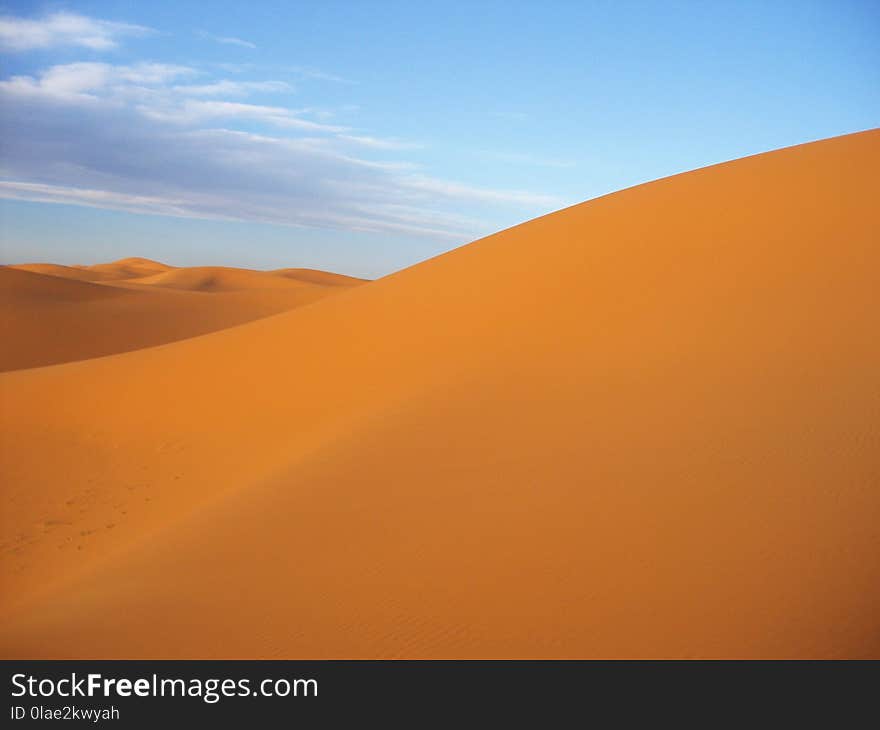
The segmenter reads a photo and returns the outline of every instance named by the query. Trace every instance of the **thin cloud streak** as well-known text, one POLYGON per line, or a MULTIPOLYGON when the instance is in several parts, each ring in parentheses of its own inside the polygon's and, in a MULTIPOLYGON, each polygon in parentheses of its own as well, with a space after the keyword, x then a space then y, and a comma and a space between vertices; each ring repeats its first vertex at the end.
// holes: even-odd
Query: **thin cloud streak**
POLYGON ((258 46, 252 42, 235 37, 229 36, 222 36, 213 34, 206 31, 198 31, 197 35, 203 38, 208 39, 221 44, 237 46, 250 49, 256 49, 258 46))
POLYGON ((402 150, 417 149, 422 146, 416 143, 392 139, 385 139, 363 135, 340 134, 339 139, 350 142, 369 148, 383 150, 402 150))

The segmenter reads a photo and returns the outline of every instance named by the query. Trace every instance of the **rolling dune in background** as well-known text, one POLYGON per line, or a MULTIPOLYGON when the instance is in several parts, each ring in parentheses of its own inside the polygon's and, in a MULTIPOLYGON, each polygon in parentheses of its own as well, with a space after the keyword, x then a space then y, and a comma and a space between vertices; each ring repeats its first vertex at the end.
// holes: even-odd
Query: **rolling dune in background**
POLYGON ((268 273, 304 282, 326 286, 347 286, 355 284, 362 283, 362 280, 336 273, 304 268, 286 268, 274 270, 268 273))
POLYGON ((340 287, 363 283, 351 277, 339 277, 344 284, 335 283, 334 274, 326 274, 331 283, 304 281, 270 273, 219 267, 176 268, 143 259, 125 259, 120 262, 80 268, 40 263, 0 267, 0 328, 7 346, 0 350, 0 372, 67 362, 124 352, 192 337, 282 312, 338 292, 340 287))
POLYGON ((363 281, 347 277, 338 277, 342 284, 336 282, 337 275, 326 273, 327 283, 321 282, 317 275, 310 281, 279 273, 245 270, 226 267, 189 267, 171 270, 126 281, 131 284, 192 291, 215 292, 274 289, 279 290, 307 290, 323 291, 328 287, 361 283, 363 281))
POLYGON ((151 275, 165 271, 169 271, 176 268, 163 263, 140 257, 131 257, 112 262, 79 267, 85 270, 99 274, 113 280, 136 278, 151 275))
POLYGON ((84 281, 104 281, 123 278, 108 272, 96 271, 84 266, 68 266, 46 263, 32 263, 26 264, 9 265, 0 270, 8 269, 26 271, 33 273, 84 281))
POLYGON ((880 210, 876 203, 880 132, 872 131, 772 152, 645 184, 534 220, 380 280, 340 291, 315 304, 203 336, 107 357, 0 374, 0 440, 5 506, 0 527, 0 656, 37 658, 317 658, 880 657, 880 248, 880 210))

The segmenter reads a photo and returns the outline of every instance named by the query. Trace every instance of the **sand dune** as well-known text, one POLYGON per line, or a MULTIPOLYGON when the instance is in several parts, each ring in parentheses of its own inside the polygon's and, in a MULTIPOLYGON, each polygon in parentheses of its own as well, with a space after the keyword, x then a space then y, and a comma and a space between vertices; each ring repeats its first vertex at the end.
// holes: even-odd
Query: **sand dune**
POLYGON ((218 266, 176 267, 144 258, 131 257, 104 264, 67 266, 49 263, 32 263, 11 265, 7 268, 87 281, 101 281, 106 283, 155 285, 169 288, 205 291, 225 291, 249 289, 284 288, 292 282, 330 286, 350 286, 364 283, 365 279, 324 271, 305 268, 287 268, 265 271, 218 266))
MULTIPOLYGON (((246 270, 224 267, 191 267, 172 270, 133 280, 136 284, 194 291, 216 292, 221 291, 238 291, 250 289, 291 289, 314 286, 326 286, 317 281, 313 284, 267 272, 246 270)), ((352 279, 352 284, 357 280, 352 279)))
MULTIPOLYGON (((135 279, 91 281, 79 280, 75 272, 92 270, 48 265, 0 267, 0 327, 6 346, 0 350, 0 371, 42 366, 90 358, 158 345, 207 333, 285 311, 338 292, 340 287, 295 282, 278 276, 226 268, 219 273, 209 268, 170 268, 166 271, 135 279)), ((140 259, 126 259, 118 266, 110 265, 103 276, 112 277, 111 271, 130 273, 140 259)))
POLYGON ((100 271, 94 271, 86 267, 74 266, 69 266, 47 263, 31 263, 27 264, 22 264, 12 265, 5 268, 71 279, 86 281, 104 281, 116 278, 113 274, 104 273, 100 271))
POLYGON ((117 261, 80 267, 86 270, 104 275, 109 279, 127 279, 148 276, 175 268, 157 261, 139 257, 129 257, 117 261))
POLYGON ((7 268, 27 271, 60 277, 90 281, 108 281, 134 279, 172 270, 176 268, 160 262, 138 257, 129 257, 112 262, 89 265, 81 265, 67 266, 49 263, 32 263, 11 265, 7 268))
POLYGON ((48 301, 74 302, 111 299, 124 296, 125 292, 113 287, 102 286, 86 281, 44 274, 9 266, 0 266, 0 302, 5 306, 13 306, 20 301, 32 304, 48 301))
POLYGON ((874 176, 880 164, 880 133, 874 131, 768 153, 639 186, 523 224, 384 279, 345 290, 314 305, 201 337, 110 357, 0 375, 0 443, 4 481, 1 654, 10 657, 880 657, 880 345, 876 300, 880 277, 874 176))
POLYGON ((323 285, 324 286, 348 286, 358 284, 364 280, 353 277, 325 271, 303 268, 285 268, 271 271, 270 273, 275 275, 303 282, 323 285))

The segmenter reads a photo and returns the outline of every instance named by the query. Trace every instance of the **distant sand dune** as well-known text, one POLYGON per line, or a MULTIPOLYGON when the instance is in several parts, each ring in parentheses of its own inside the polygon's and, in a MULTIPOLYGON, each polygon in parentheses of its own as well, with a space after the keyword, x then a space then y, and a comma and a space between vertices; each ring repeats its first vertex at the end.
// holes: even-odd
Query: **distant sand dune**
POLYGON ((174 268, 166 264, 148 259, 137 257, 130 257, 113 262, 84 266, 83 269, 105 275, 108 279, 125 279, 143 277, 170 270, 174 268))
POLYGON ((5 267, 9 269, 19 270, 65 278, 87 281, 104 281, 116 278, 113 274, 99 271, 94 271, 85 267, 66 266, 46 263, 32 263, 30 264, 21 264, 5 267))
POLYGON ((268 273, 303 282, 317 284, 325 286, 349 286, 364 282, 363 280, 348 276, 330 272, 304 268, 286 268, 274 270, 268 273))
POLYGON ((175 268, 159 262, 143 258, 131 257, 112 262, 92 265, 83 265, 67 266, 49 263, 31 263, 11 265, 7 268, 29 271, 60 277, 91 281, 109 281, 139 278, 171 270, 175 268))
POLYGON ((11 265, 7 268, 87 281, 101 281, 107 283, 132 283, 180 289, 207 291, 224 291, 248 289, 285 288, 292 281, 323 286, 351 286, 364 283, 364 279, 309 268, 286 268, 269 271, 264 271, 218 266, 175 267, 148 259, 131 257, 104 264, 68 266, 49 263, 32 263, 11 265))
POLYGON ((7 266, 0 266, 0 303, 5 307, 14 306, 20 302, 37 303, 52 301, 75 303, 84 301, 114 299, 126 296, 126 292, 117 288, 98 285, 89 281, 65 278, 7 266))
POLYGON ((171 270, 134 280, 136 284, 195 291, 237 291, 249 289, 294 289, 302 286, 304 282, 267 272, 245 270, 223 267, 191 267, 171 270))
POLYGON ((876 292, 880 291, 880 221, 875 180, 880 164, 880 133, 872 131, 760 155, 631 188, 515 227, 420 265, 292 311, 200 337, 109 357, 0 375, 0 451, 6 507, 0 516, 1 656, 34 658, 687 657, 880 657, 880 343, 876 292))
POLYGON ((109 280, 113 271, 131 273, 133 266, 164 267, 157 263, 140 264, 141 259, 124 259, 121 266, 102 269, 104 281, 83 281, 78 272, 93 272, 93 268, 85 269, 38 264, 0 268, 0 327, 6 346, 0 350, 0 372, 80 360, 163 344, 237 325, 303 305, 340 291, 338 286, 301 283, 267 273, 216 267, 172 268, 139 278, 109 280))

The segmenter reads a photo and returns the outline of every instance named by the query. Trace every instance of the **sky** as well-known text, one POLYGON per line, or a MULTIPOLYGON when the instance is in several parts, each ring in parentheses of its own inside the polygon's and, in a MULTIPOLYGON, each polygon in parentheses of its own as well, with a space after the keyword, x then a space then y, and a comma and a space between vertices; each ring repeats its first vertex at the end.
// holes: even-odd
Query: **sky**
POLYGON ((880 125, 880 3, 876 0, 693 2, 571 1, 372 2, 368 0, 213 2, 115 0, 92 2, 0 2, 0 262, 90 263, 140 255, 177 265, 304 266, 369 277, 381 276, 525 220, 629 186, 726 160, 880 125))

